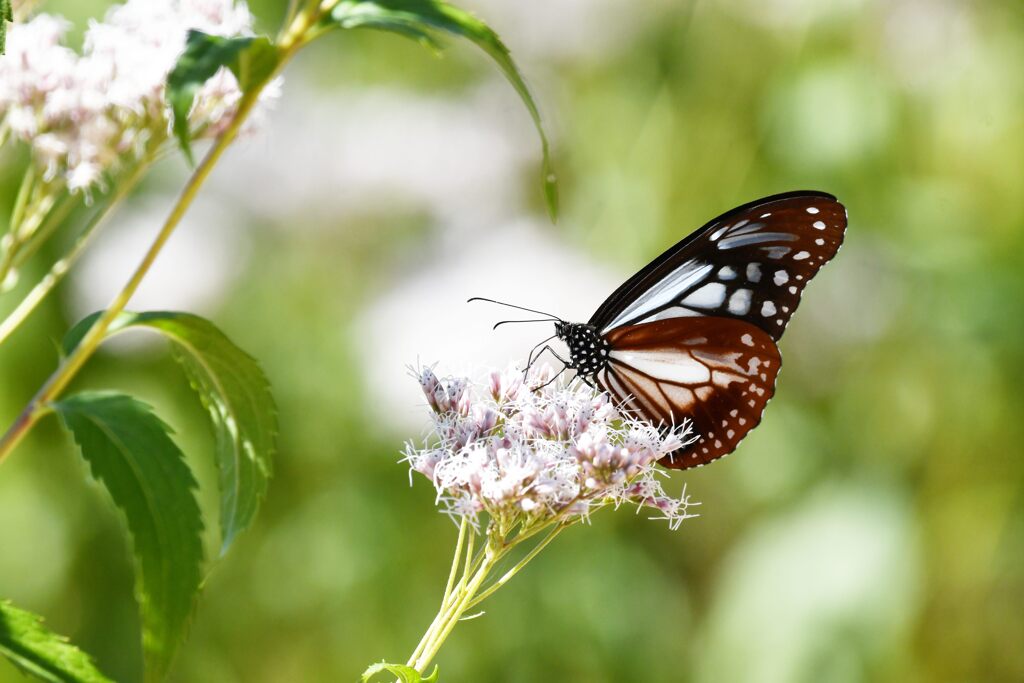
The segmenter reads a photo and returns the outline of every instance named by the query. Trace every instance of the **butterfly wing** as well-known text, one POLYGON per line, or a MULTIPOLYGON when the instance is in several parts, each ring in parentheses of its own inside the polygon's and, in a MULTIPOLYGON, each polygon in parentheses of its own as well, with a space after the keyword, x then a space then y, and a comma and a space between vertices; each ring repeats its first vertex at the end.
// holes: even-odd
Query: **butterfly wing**
POLYGON ((688 419, 697 440, 685 449, 661 459, 662 466, 681 469, 702 465, 730 453, 750 430, 759 423, 765 406, 774 393, 775 380, 781 364, 781 357, 772 338, 760 328, 744 321, 727 318, 700 317, 668 319, 616 328, 605 337, 611 346, 608 364, 594 376, 599 386, 613 395, 624 409, 655 424, 679 425, 688 419))
POLYGON ((799 302, 804 286, 840 248, 846 226, 846 210, 832 195, 808 190, 766 197, 723 214, 682 240, 619 287, 592 316, 590 322, 603 336, 618 328, 667 319, 712 316, 741 320, 757 326, 778 341, 799 302))

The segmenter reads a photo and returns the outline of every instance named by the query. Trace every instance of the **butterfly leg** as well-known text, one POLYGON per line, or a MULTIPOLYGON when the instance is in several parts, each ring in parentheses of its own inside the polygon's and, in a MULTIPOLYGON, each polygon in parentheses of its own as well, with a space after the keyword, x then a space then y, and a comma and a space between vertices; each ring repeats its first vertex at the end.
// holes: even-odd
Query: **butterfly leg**
MULTIPOLYGON (((550 379, 542 385, 536 387, 532 387, 530 391, 538 391, 544 388, 552 383, 562 374, 568 369, 568 365, 563 365, 563 368, 550 379)), ((553 354, 557 356, 552 350, 553 354)))
MULTIPOLYGON (((558 335, 552 335, 552 336, 540 342, 533 348, 528 356, 528 361, 524 371, 524 376, 532 366, 536 359, 535 354, 538 359, 545 349, 541 349, 539 354, 537 353, 537 349, 556 337, 558 335)), ((545 346, 546 349, 550 350, 550 346, 545 346)))
POLYGON ((571 367, 570 363, 559 355, 550 345, 545 345, 532 359, 526 369, 528 370, 540 357, 545 351, 549 352, 559 361, 564 365, 563 370, 567 368, 571 367))

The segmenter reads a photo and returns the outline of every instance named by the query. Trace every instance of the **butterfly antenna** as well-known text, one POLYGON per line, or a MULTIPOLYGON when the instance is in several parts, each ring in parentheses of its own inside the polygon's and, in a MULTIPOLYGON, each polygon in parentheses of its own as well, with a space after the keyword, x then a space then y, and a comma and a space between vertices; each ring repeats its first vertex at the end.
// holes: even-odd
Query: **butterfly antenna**
POLYGON ((496 329, 500 326, 505 324, 520 323, 547 322, 558 320, 554 318, 542 318, 540 319, 518 320, 509 320, 501 321, 495 324, 492 329, 496 329))
POLYGON ((479 297, 472 297, 466 302, 482 301, 496 304, 524 311, 546 316, 551 320, 562 321, 559 317, 549 313, 537 310, 519 306, 487 298, 479 297))

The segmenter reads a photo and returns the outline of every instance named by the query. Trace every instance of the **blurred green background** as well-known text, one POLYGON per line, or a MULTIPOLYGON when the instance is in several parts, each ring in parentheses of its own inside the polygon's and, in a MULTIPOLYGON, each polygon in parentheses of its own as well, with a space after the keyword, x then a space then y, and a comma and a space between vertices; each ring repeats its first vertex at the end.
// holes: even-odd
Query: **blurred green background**
MULTIPOLYGON (((435 613, 456 532, 421 479, 411 488, 397 454, 404 440, 420 435, 420 400, 404 364, 439 361, 443 370, 521 357, 546 328, 490 333, 501 310, 474 311, 461 303, 471 295, 499 295, 583 320, 617 282, 715 214, 760 196, 792 189, 827 189, 848 205, 850 225, 845 247, 814 283, 781 345, 786 365, 764 422, 729 459, 672 477, 703 505, 678 532, 624 511, 596 516, 591 527, 572 529, 491 601, 485 617, 460 625, 439 657, 448 681, 803 681, 1024 681, 1024 117, 1024 10, 1019 2, 964 3, 951 0, 729 0, 705 2, 582 0, 464 1, 503 35, 536 90, 554 137, 564 207, 556 226, 545 220, 540 199, 538 147, 525 114, 490 62, 469 46, 454 45, 441 60, 395 36, 349 33, 316 44, 287 72, 284 93, 262 130, 232 152, 133 308, 184 307, 208 315, 265 365, 281 409, 281 436, 276 478, 258 523, 212 571, 173 681, 352 681, 371 660, 404 660, 435 613)), ((44 616, 119 680, 137 680, 141 659, 130 563, 120 521, 52 419, 0 467, 0 595, 44 616)), ((177 157, 155 172, 93 255, 0 354, 0 418, 8 423, 55 365, 55 344, 71 322, 109 299, 187 172, 177 157)), ((135 343, 96 356, 75 386, 128 389, 158 406, 199 471, 210 521, 215 513, 206 416, 162 347, 135 343)), ((52 0, 44 6, 82 26, 109 5, 95 0, 52 0)), ((17 154, 0 158, 0 213, 8 215, 20 170, 17 154)), ((261 0, 251 5, 264 29, 275 28, 282 3, 261 0)), ((22 678, 0 661, 0 682, 22 678)))

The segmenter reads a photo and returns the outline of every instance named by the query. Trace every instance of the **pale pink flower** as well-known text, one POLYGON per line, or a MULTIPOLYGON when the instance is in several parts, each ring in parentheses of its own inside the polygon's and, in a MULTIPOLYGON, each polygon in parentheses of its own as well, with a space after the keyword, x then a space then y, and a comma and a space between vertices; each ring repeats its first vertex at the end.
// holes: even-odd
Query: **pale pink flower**
MULTIPOLYGON (((164 92, 167 77, 183 51, 189 29, 225 36, 252 35, 252 18, 244 2, 229 0, 131 0, 111 8, 102 21, 90 21, 81 55, 61 44, 70 25, 62 18, 44 14, 9 27, 7 55, 0 59, 0 120, 13 137, 31 145, 35 160, 48 183, 59 179, 72 193, 102 187, 106 174, 137 159, 150 139, 169 133, 170 115, 164 92)), ((196 138, 211 138, 222 132, 232 118, 241 95, 233 74, 223 68, 200 89, 188 120, 196 138)), ((261 96, 262 102, 278 96, 280 84, 278 79, 261 96)), ((251 131, 251 119, 244 128, 251 131)))
POLYGON ((515 366, 490 373, 485 383, 462 377, 438 378, 430 367, 414 371, 431 411, 432 433, 421 447, 408 442, 403 455, 411 470, 428 478, 437 490, 437 504, 452 518, 467 518, 475 527, 480 512, 508 524, 533 524, 554 517, 586 517, 600 507, 630 503, 654 509, 675 528, 690 515, 688 497, 672 498, 661 489, 657 460, 690 442, 687 425, 664 433, 648 423, 620 415, 608 397, 580 382, 545 384, 553 376, 549 366, 533 370, 527 376, 515 366))

